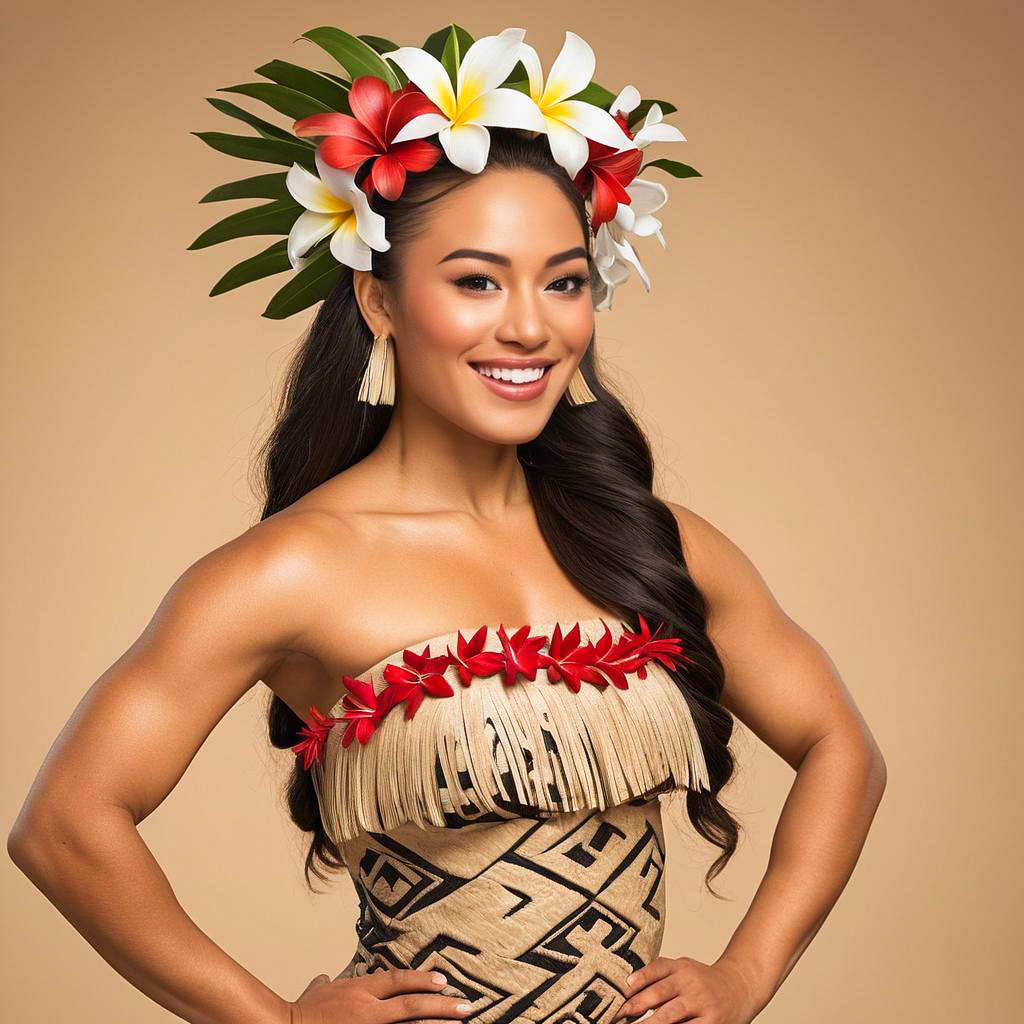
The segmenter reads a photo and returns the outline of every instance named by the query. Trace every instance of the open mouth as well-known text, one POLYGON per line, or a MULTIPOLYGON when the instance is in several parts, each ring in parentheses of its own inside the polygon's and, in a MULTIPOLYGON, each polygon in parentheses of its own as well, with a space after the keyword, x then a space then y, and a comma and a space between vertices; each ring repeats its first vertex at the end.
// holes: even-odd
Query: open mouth
POLYGON ((496 366, 482 362, 469 364, 470 368, 488 390, 499 397, 515 401, 525 401, 540 397, 546 388, 550 370, 554 363, 531 367, 512 367, 496 366))
POLYGON ((515 369, 490 366, 486 364, 471 364, 475 371, 482 376, 505 384, 516 385, 530 384, 539 380, 549 371, 552 364, 538 367, 515 369))

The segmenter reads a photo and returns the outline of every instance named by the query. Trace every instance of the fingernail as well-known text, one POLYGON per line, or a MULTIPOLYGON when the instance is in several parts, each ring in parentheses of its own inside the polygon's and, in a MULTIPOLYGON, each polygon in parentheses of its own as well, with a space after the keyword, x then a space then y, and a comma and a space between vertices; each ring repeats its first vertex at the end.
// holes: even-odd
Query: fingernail
POLYGON ((471 1004, 467 1002, 463 1002, 456 1005, 457 1012, 469 1012, 472 1008, 471 1004))
POLYGON ((437 972, 432 973, 432 979, 435 984, 440 985, 444 985, 447 981, 446 977, 443 973, 437 972))
POLYGON ((629 975, 625 980, 626 985, 631 985, 635 978, 635 973, 629 975))

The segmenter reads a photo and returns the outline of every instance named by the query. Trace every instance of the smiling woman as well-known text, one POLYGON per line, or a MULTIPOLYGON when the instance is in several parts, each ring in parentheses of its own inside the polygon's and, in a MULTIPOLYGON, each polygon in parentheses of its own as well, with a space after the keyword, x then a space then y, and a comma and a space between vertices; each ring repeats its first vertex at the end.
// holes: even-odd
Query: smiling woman
POLYGON ((341 60, 353 81, 279 62, 263 66, 275 87, 237 87, 289 111, 295 136, 228 103, 219 108, 252 124, 260 138, 207 138, 228 153, 289 164, 289 171, 230 183, 206 198, 271 197, 270 205, 227 217, 196 243, 273 230, 288 236, 225 275, 219 290, 294 269, 266 313, 283 317, 323 300, 288 369, 279 416, 261 451, 264 497, 260 522, 186 569, 139 638, 96 684, 48 758, 9 845, 19 864, 124 976, 187 1020, 359 1024, 472 1018, 481 1024, 607 1023, 655 1009, 655 1024, 687 1019, 747 1024, 766 1003, 838 895, 882 775, 880 757, 822 651, 783 614, 745 557, 703 519, 654 495, 652 450, 634 416, 602 379, 595 348, 595 316, 633 267, 649 283, 624 232, 659 237, 663 186, 637 178, 646 144, 683 138, 631 85, 614 94, 593 82, 594 52, 571 31, 546 78, 519 28, 475 41, 451 25, 416 49, 324 28, 305 34, 341 60), (305 877, 347 869, 360 903, 354 954, 334 980, 319 975, 296 1000, 279 998, 211 942, 184 913, 134 827, 164 800, 220 717, 258 681, 269 688, 269 742, 295 754, 286 794, 293 823, 309 836, 305 877), (738 824, 718 797, 732 775, 732 711, 741 711, 791 764, 816 772, 791 805, 800 816, 755 910, 714 965, 659 956, 665 922, 664 800, 679 798, 688 826, 718 853, 704 877, 708 886, 737 849, 738 824), (827 831, 830 846, 795 857, 793 836, 827 831))

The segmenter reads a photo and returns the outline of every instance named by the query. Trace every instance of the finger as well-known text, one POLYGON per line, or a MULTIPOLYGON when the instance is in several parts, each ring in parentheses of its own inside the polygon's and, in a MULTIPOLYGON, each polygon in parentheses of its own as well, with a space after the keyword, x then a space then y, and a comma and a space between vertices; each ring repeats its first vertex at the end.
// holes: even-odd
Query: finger
POLYGON ((669 974, 672 968, 672 961, 663 957, 659 957, 628 977, 625 981, 623 989, 624 993, 627 997, 632 995, 651 982, 662 978, 669 974))
POLYGON ((682 998, 676 997, 654 1009, 644 1024, 678 1024, 678 1022, 693 1022, 702 1019, 697 1009, 688 1009, 682 998))
POLYGON ((384 1022, 414 1021, 443 1018, 450 1024, 451 1020, 464 1018, 472 1009, 471 1004, 464 999, 450 997, 446 996, 413 992, 405 992, 380 1001, 384 1022))
POLYGON ((672 978, 664 978, 658 981, 652 982, 628 998, 619 1009, 616 1019, 623 1016, 633 1018, 678 996, 672 978))
POLYGON ((385 998, 405 992, 434 992, 444 987, 447 982, 446 976, 442 972, 403 968, 395 968, 387 970, 369 972, 364 977, 373 979, 369 986, 371 992, 379 998, 385 998))

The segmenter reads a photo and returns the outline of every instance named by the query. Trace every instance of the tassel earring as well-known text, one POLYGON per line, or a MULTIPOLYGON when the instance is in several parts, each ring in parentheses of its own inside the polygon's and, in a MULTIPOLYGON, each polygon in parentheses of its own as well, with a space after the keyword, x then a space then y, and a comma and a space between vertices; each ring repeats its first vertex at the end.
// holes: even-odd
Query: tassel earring
POLYGON ((394 404, 395 392, 395 360, 394 345, 391 334, 382 334, 374 336, 371 352, 362 378, 357 400, 375 404, 394 404))
POLYGON ((578 365, 570 382, 567 391, 567 399, 570 404, 575 405, 581 405, 596 401, 596 397, 590 389, 578 365))

